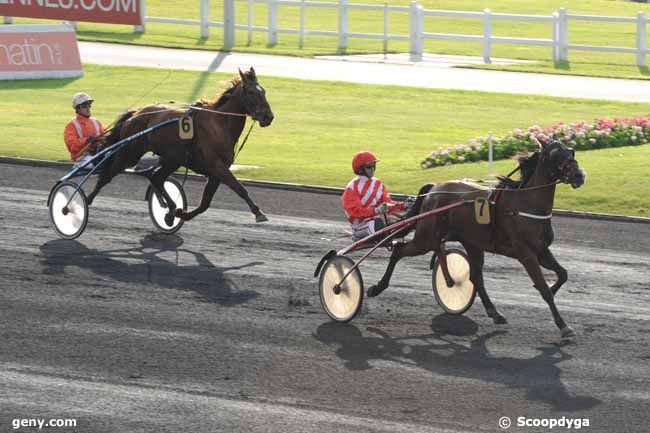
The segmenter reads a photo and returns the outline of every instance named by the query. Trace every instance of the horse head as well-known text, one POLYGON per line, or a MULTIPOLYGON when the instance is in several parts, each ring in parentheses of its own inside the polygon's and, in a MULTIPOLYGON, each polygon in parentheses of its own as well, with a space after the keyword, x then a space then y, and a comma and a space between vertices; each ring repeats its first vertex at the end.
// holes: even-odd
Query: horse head
POLYGON ((241 79, 241 93, 243 101, 244 110, 255 120, 259 121, 262 128, 270 125, 274 118, 274 116, 266 97, 264 88, 258 82, 254 69, 251 66, 250 70, 244 73, 240 69, 239 72, 241 79))
POLYGON ((574 149, 568 147, 555 139, 547 144, 543 145, 541 152, 542 164, 549 173, 552 179, 564 183, 569 184, 574 188, 579 188, 585 183, 586 175, 585 171, 579 167, 578 163, 575 158, 575 153, 574 149))

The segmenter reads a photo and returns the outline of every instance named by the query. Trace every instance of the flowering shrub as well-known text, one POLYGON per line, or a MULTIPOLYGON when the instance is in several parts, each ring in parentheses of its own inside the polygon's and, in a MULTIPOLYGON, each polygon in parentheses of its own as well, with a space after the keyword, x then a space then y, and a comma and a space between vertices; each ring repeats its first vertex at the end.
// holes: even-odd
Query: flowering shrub
MULTIPOLYGON (((533 151, 537 149, 537 144, 532 141, 531 136, 536 137, 540 141, 545 142, 551 139, 559 140, 564 144, 577 150, 599 149, 605 148, 644 144, 650 140, 650 118, 641 117, 634 118, 596 119, 594 123, 581 122, 570 124, 560 123, 547 128, 532 126, 526 130, 516 129, 504 137, 492 137, 494 160, 507 158, 519 152, 533 151)), ((421 164, 423 168, 427 168, 483 160, 488 160, 489 154, 488 137, 480 137, 470 140, 468 145, 458 145, 439 149, 432 152, 421 164)))

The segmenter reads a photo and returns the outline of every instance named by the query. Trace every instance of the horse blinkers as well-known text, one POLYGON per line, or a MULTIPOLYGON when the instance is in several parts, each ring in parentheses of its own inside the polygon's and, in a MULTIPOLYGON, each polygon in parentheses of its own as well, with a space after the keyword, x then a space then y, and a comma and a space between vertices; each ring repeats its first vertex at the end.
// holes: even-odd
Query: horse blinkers
POLYGON ((245 74, 240 71, 242 91, 243 106, 245 110, 254 120, 259 121, 262 127, 266 127, 272 123, 274 116, 266 97, 264 88, 258 83, 253 67, 245 74))
POLYGON ((579 166, 575 156, 575 149, 567 147, 556 141, 549 145, 545 150, 545 156, 552 165, 550 168, 553 178, 563 183, 570 184, 574 189, 582 186, 585 182, 586 174, 579 166), (554 155, 558 152, 561 152, 561 155, 554 155))

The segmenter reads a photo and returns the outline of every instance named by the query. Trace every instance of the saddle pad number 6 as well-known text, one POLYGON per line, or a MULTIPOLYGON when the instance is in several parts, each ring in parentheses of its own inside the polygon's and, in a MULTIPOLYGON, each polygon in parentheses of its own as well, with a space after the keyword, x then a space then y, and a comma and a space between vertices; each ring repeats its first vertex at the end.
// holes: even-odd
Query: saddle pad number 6
POLYGON ((476 220, 478 224, 485 225, 490 223, 490 210, 489 201, 485 198, 476 198, 474 203, 475 213, 476 220))
POLYGON ((193 133, 193 126, 192 117, 185 115, 179 118, 179 137, 182 139, 192 139, 194 134, 193 133))

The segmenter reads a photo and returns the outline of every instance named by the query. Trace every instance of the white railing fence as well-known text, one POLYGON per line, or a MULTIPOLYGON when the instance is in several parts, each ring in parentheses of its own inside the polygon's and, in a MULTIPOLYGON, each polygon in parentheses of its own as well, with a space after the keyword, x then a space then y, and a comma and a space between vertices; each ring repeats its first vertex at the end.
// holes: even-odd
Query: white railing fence
MULTIPOLYGON (((223 22, 210 20, 210 0, 200 0, 199 20, 146 16, 145 1, 141 0, 142 12, 145 17, 143 26, 135 26, 134 31, 144 33, 146 23, 161 23, 199 26, 200 37, 208 39, 211 27, 223 28, 224 49, 232 49, 236 44, 236 30, 246 30, 248 44, 252 42, 254 32, 266 33, 269 46, 279 44, 280 33, 298 35, 299 47, 304 48, 305 36, 313 35, 337 37, 339 50, 346 50, 351 38, 383 41, 383 52, 388 53, 388 41, 408 41, 411 60, 418 61, 422 60, 426 40, 474 41, 482 44, 483 61, 491 64, 493 44, 499 43, 549 47, 553 62, 569 60, 569 50, 626 53, 635 53, 637 66, 645 67, 648 50, 646 42, 648 20, 644 12, 639 12, 636 17, 597 16, 569 14, 565 7, 549 15, 530 15, 495 13, 487 9, 481 12, 426 10, 416 1, 412 1, 409 6, 374 5, 351 3, 347 0, 326 2, 303 0, 223 0, 223 22), (569 43, 569 21, 582 21, 636 24, 636 43, 634 47, 600 46, 569 43), (543 39, 494 36, 492 26, 495 21, 533 22, 548 23, 550 39, 543 39), (425 28, 425 17, 440 17, 482 20, 482 34, 469 35, 427 32, 425 28), (362 33, 349 31, 349 12, 353 10, 376 11, 383 13, 383 33, 362 33), (338 16, 337 28, 331 30, 313 29, 307 28, 306 17, 307 9, 323 8, 335 10, 338 16), (279 8, 299 8, 299 23, 297 28, 278 27, 279 8), (390 17, 394 14, 403 14, 408 17, 409 34, 394 34, 389 31, 390 17), (267 10, 266 26, 254 25, 255 4, 264 4, 267 10), (236 6, 247 6, 246 23, 236 23, 236 6)), ((9 25, 12 21, 11 17, 4 17, 4 22, 9 25)))

